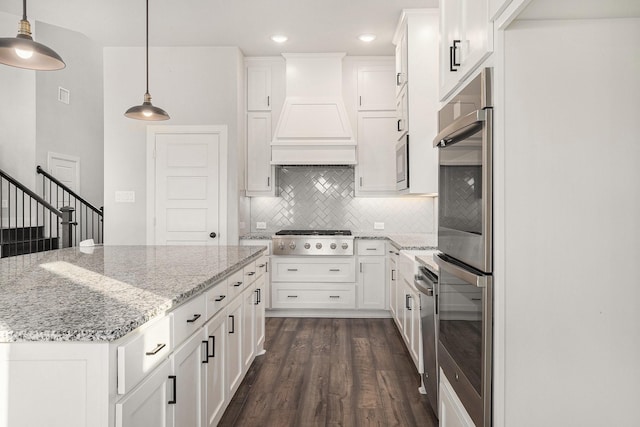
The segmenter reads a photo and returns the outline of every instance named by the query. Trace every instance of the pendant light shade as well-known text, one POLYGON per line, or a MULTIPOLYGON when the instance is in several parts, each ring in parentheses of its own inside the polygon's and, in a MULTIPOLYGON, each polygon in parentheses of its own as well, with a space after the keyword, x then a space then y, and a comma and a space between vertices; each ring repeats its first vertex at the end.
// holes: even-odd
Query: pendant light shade
POLYGON ((144 100, 141 105, 130 107, 125 113, 126 117, 139 120, 156 121, 168 120, 170 118, 167 112, 160 108, 152 105, 151 101, 151 97, 149 93, 149 21, 148 0, 146 0, 146 50, 145 48, 146 56, 146 91, 144 95, 144 100))
POLYGON ((0 63, 20 68, 43 71, 56 70, 63 69, 66 65, 60 56, 52 49, 44 45, 33 40, 31 33, 31 26, 27 19, 26 6, 26 0, 23 0, 23 16, 19 24, 18 35, 14 38, 0 38, 0 63))

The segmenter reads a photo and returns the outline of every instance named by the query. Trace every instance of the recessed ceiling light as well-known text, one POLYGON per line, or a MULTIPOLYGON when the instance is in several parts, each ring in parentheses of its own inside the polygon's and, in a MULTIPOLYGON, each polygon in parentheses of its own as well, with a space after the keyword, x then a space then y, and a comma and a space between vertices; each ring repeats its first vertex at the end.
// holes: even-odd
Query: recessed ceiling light
POLYGON ((283 43, 287 41, 288 39, 288 37, 283 35, 273 35, 272 37, 271 35, 271 40, 277 43, 283 43))
POLYGON ((367 42, 367 43, 372 41, 376 39, 376 36, 373 34, 363 34, 358 37, 360 41, 367 42))

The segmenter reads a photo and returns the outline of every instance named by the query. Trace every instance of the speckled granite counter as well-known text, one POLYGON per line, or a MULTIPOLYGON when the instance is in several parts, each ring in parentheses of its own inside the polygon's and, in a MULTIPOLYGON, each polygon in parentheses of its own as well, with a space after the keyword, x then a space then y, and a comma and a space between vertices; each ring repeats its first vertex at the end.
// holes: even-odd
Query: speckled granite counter
POLYGON ((390 241, 393 246, 400 250, 426 250, 435 249, 436 245, 435 239, 436 239, 435 235, 424 233, 380 233, 358 232, 354 232, 354 236, 358 239, 385 239, 390 241))
POLYGON ((211 285, 260 255, 266 248, 251 246, 226 246, 218 247, 186 246, 108 246, 92 248, 94 253, 83 253, 77 247, 9 258, 0 260, 0 342, 31 341, 111 341, 120 338, 144 323, 197 294, 201 293, 211 285))
POLYGON ((270 232, 272 233, 250 233, 240 236, 239 240, 271 240, 274 234, 274 233, 270 232))

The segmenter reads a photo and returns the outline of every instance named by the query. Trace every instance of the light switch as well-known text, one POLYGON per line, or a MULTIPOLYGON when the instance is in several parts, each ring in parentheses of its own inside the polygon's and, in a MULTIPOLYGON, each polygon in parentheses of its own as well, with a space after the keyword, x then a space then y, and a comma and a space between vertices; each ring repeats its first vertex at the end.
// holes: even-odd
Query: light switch
POLYGON ((385 226, 384 227, 384 222, 374 222, 374 229, 377 230, 384 230, 385 226))
POLYGON ((115 202, 120 203, 135 203, 135 192, 133 191, 116 191, 115 194, 115 202))
POLYGON ((266 228, 266 222, 257 222, 256 225, 256 229, 261 230, 267 229, 266 228))

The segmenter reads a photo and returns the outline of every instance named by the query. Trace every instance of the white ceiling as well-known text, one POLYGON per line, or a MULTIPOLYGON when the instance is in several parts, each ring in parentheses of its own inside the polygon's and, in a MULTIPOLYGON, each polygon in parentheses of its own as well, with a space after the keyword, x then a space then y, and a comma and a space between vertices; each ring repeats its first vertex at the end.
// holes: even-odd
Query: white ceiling
MULTIPOLYGON (((438 7, 438 0, 183 0, 150 0, 150 46, 239 46, 246 56, 276 55, 283 52, 345 52, 351 55, 390 55, 394 53, 391 41, 402 9, 438 7), (270 40, 270 36, 277 33, 286 34, 290 39, 280 46, 270 40), (378 38, 367 45, 356 38, 363 33, 374 33, 378 38)), ((144 0, 30 0, 28 4, 28 17, 31 22, 40 21, 77 31, 105 46, 144 46, 144 0)), ((21 16, 22 1, 18 0, 5 0, 0 5, 0 11, 21 16)), ((0 37, 14 37, 17 30, 17 22, 15 28, 0 28, 0 37)))

